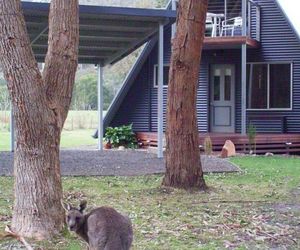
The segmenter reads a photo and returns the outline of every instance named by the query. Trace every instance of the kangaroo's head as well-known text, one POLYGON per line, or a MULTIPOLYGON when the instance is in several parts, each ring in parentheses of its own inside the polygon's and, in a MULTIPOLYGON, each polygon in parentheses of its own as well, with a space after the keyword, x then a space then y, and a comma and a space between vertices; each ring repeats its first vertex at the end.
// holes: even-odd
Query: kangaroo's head
POLYGON ((85 218, 84 217, 83 211, 86 207, 87 203, 86 201, 82 201, 79 206, 79 208, 72 207, 70 204, 61 203, 66 212, 66 219, 67 227, 68 225, 70 231, 77 231, 81 226, 84 222, 85 218))

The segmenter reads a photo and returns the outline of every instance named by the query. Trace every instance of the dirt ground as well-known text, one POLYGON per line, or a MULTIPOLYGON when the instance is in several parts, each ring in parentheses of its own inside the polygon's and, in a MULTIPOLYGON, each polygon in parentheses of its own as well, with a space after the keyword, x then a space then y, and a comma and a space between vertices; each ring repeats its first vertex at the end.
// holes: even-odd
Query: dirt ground
MULTIPOLYGON (((62 175, 67 176, 136 176, 150 174, 154 174, 165 173, 164 159, 158 159, 155 154, 147 152, 146 150, 106 150, 102 152, 95 150, 61 150, 61 163, 62 175)), ((203 172, 216 172, 220 173, 225 172, 234 172, 239 171, 239 168, 232 163, 225 159, 221 159, 214 156, 202 156, 203 172)), ((0 152, 0 175, 5 176, 12 175, 13 169, 13 154, 9 152, 0 152)))

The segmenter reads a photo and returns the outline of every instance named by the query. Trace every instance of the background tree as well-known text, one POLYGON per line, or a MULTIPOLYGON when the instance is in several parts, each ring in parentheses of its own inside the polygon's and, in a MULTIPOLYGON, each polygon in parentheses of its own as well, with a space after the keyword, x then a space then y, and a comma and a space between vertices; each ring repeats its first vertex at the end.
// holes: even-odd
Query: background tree
POLYGON ((16 148, 14 158, 14 169, 15 183, 14 192, 15 196, 12 223, 13 230, 23 236, 39 238, 48 238, 62 229, 64 221, 64 212, 60 202, 62 195, 62 188, 60 174, 59 151, 60 137, 64 122, 67 115, 71 100, 75 74, 77 66, 79 34, 78 0, 52 0, 50 5, 49 22, 49 33, 48 50, 45 61, 45 67, 42 76, 40 72, 32 50, 27 32, 24 18, 19 0, 0 0, 0 52, 1 64, 9 91, 13 106, 16 126, 16 148))
POLYGON ((196 105, 197 97, 198 79, 205 28, 205 24, 208 0, 180 0, 179 3, 176 27, 177 31, 175 37, 172 42, 172 52, 169 79, 167 113, 167 117, 166 140, 167 144, 166 159, 166 173, 163 181, 163 185, 188 189, 192 188, 205 189, 205 183, 200 158, 198 131, 197 124, 196 105))
MULTIPOLYGON (((97 110, 97 78, 96 74, 86 74, 81 76, 76 80, 76 82, 74 88, 71 108, 74 110, 97 110)), ((110 104, 110 103, 114 96, 113 92, 112 85, 108 85, 106 83, 103 87, 104 95, 103 94, 104 100, 104 110, 107 110, 110 104)))

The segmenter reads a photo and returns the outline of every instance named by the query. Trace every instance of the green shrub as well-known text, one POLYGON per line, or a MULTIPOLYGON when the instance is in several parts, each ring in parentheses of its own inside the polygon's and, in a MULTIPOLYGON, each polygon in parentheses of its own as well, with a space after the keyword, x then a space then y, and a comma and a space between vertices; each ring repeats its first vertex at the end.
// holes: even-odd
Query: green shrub
POLYGON ((119 127, 110 127, 106 128, 106 132, 104 138, 106 142, 111 144, 113 146, 111 147, 116 147, 123 146, 127 148, 137 148, 137 142, 135 134, 132 130, 132 124, 128 125, 124 125, 119 127))
POLYGON ((256 149, 256 139, 255 141, 256 135, 256 129, 254 125, 250 123, 250 125, 249 125, 247 133, 249 146, 249 151, 255 153, 256 149))

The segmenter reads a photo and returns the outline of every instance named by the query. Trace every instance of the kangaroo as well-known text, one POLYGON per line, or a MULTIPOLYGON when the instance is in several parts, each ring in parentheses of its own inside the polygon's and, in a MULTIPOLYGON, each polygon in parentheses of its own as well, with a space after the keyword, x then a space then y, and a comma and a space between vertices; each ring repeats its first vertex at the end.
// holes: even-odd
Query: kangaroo
POLYGON ((109 207, 99 207, 93 210, 87 214, 83 214, 83 212, 86 207, 87 203, 86 201, 82 201, 79 206, 79 208, 74 208, 68 204, 62 203, 63 206, 66 211, 66 222, 70 231, 73 231, 77 234, 84 240, 88 243, 90 250, 129 250, 131 246, 133 239, 133 231, 131 222, 129 217, 123 215, 118 212, 113 208, 109 207))

